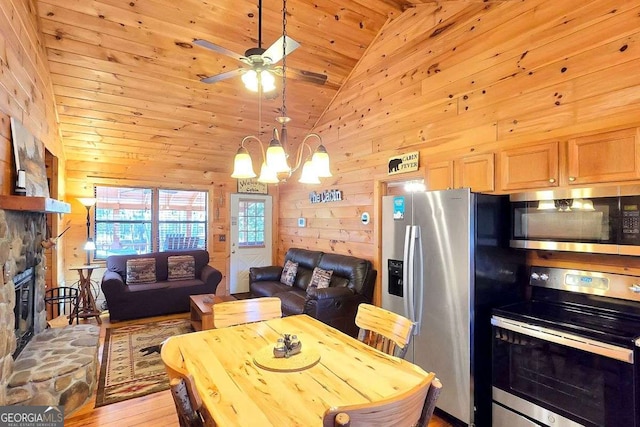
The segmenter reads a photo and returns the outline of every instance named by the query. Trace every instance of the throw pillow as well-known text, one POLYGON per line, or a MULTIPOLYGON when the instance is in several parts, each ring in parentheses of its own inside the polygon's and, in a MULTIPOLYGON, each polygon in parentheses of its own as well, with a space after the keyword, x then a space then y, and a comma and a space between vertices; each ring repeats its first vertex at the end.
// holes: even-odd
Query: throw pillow
POLYGON ((311 289, 317 289, 328 288, 329 286, 333 270, 326 270, 316 267, 315 267, 313 271, 312 277, 309 285, 307 288, 307 292, 311 289))
POLYGON ((293 286, 296 276, 298 264, 288 259, 285 264, 281 275, 280 282, 288 286, 293 286))
POLYGON ((156 281, 156 262, 155 258, 136 258, 127 260, 126 265, 126 281, 127 285, 145 283, 152 283, 156 281))
POLYGON ((195 279, 195 258, 191 255, 182 255, 178 256, 168 256, 168 280, 171 281, 186 280, 195 279))

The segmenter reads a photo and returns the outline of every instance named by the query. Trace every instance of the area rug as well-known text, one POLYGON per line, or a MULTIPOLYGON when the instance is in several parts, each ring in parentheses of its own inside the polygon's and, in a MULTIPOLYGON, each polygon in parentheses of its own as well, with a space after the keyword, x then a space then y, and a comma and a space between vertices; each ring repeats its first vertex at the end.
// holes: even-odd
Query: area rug
POLYGON ((172 336, 192 332, 190 321, 185 319, 169 320, 107 329, 105 339, 95 407, 102 406, 142 396, 164 390, 169 389, 169 381, 160 356, 160 345, 166 339, 172 336))

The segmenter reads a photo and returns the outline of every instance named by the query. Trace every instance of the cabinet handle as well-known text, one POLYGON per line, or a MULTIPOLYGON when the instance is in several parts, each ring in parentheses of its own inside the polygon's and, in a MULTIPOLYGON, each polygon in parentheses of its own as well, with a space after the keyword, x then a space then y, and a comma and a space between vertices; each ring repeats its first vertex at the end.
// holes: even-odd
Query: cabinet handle
POLYGON ((569 177, 569 181, 572 182, 573 182, 577 179, 574 177, 569 177))
POLYGON ((551 183, 555 183, 556 181, 556 179, 554 178, 550 178, 549 181, 551 183))

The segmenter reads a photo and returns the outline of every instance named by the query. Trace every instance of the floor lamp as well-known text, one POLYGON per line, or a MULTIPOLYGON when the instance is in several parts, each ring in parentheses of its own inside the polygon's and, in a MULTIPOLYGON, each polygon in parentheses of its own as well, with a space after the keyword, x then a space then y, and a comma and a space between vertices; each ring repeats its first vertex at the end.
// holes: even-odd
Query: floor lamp
POLYGON ((86 219, 87 235, 87 239, 85 244, 83 248, 87 253, 87 260, 86 264, 90 265, 91 258, 90 255, 92 251, 95 251, 96 247, 95 243, 91 237, 90 232, 91 221, 90 216, 90 211, 91 207, 95 205, 98 199, 94 198, 78 198, 81 204, 86 207, 87 213, 86 219))

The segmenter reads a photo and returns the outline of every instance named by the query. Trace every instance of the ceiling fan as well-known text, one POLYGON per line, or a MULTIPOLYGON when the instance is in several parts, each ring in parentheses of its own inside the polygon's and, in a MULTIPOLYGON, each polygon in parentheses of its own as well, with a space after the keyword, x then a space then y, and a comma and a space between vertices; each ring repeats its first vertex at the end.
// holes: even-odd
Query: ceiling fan
MULTIPOLYGON (((241 55, 203 39, 193 39, 194 43, 200 46, 243 62, 247 67, 237 69, 201 79, 202 83, 214 83, 241 75, 245 84, 250 90, 258 91, 257 82, 261 78, 262 90, 266 92, 275 88, 273 75, 282 75, 283 67, 274 65, 282 60, 284 56, 288 55, 301 45, 286 35, 286 21, 283 22, 283 35, 267 49, 262 48, 262 0, 258 4, 258 46, 247 49, 245 54, 241 55)), ((287 77, 303 80, 322 85, 328 80, 326 75, 309 71, 293 69, 287 65, 286 69, 287 77)))

